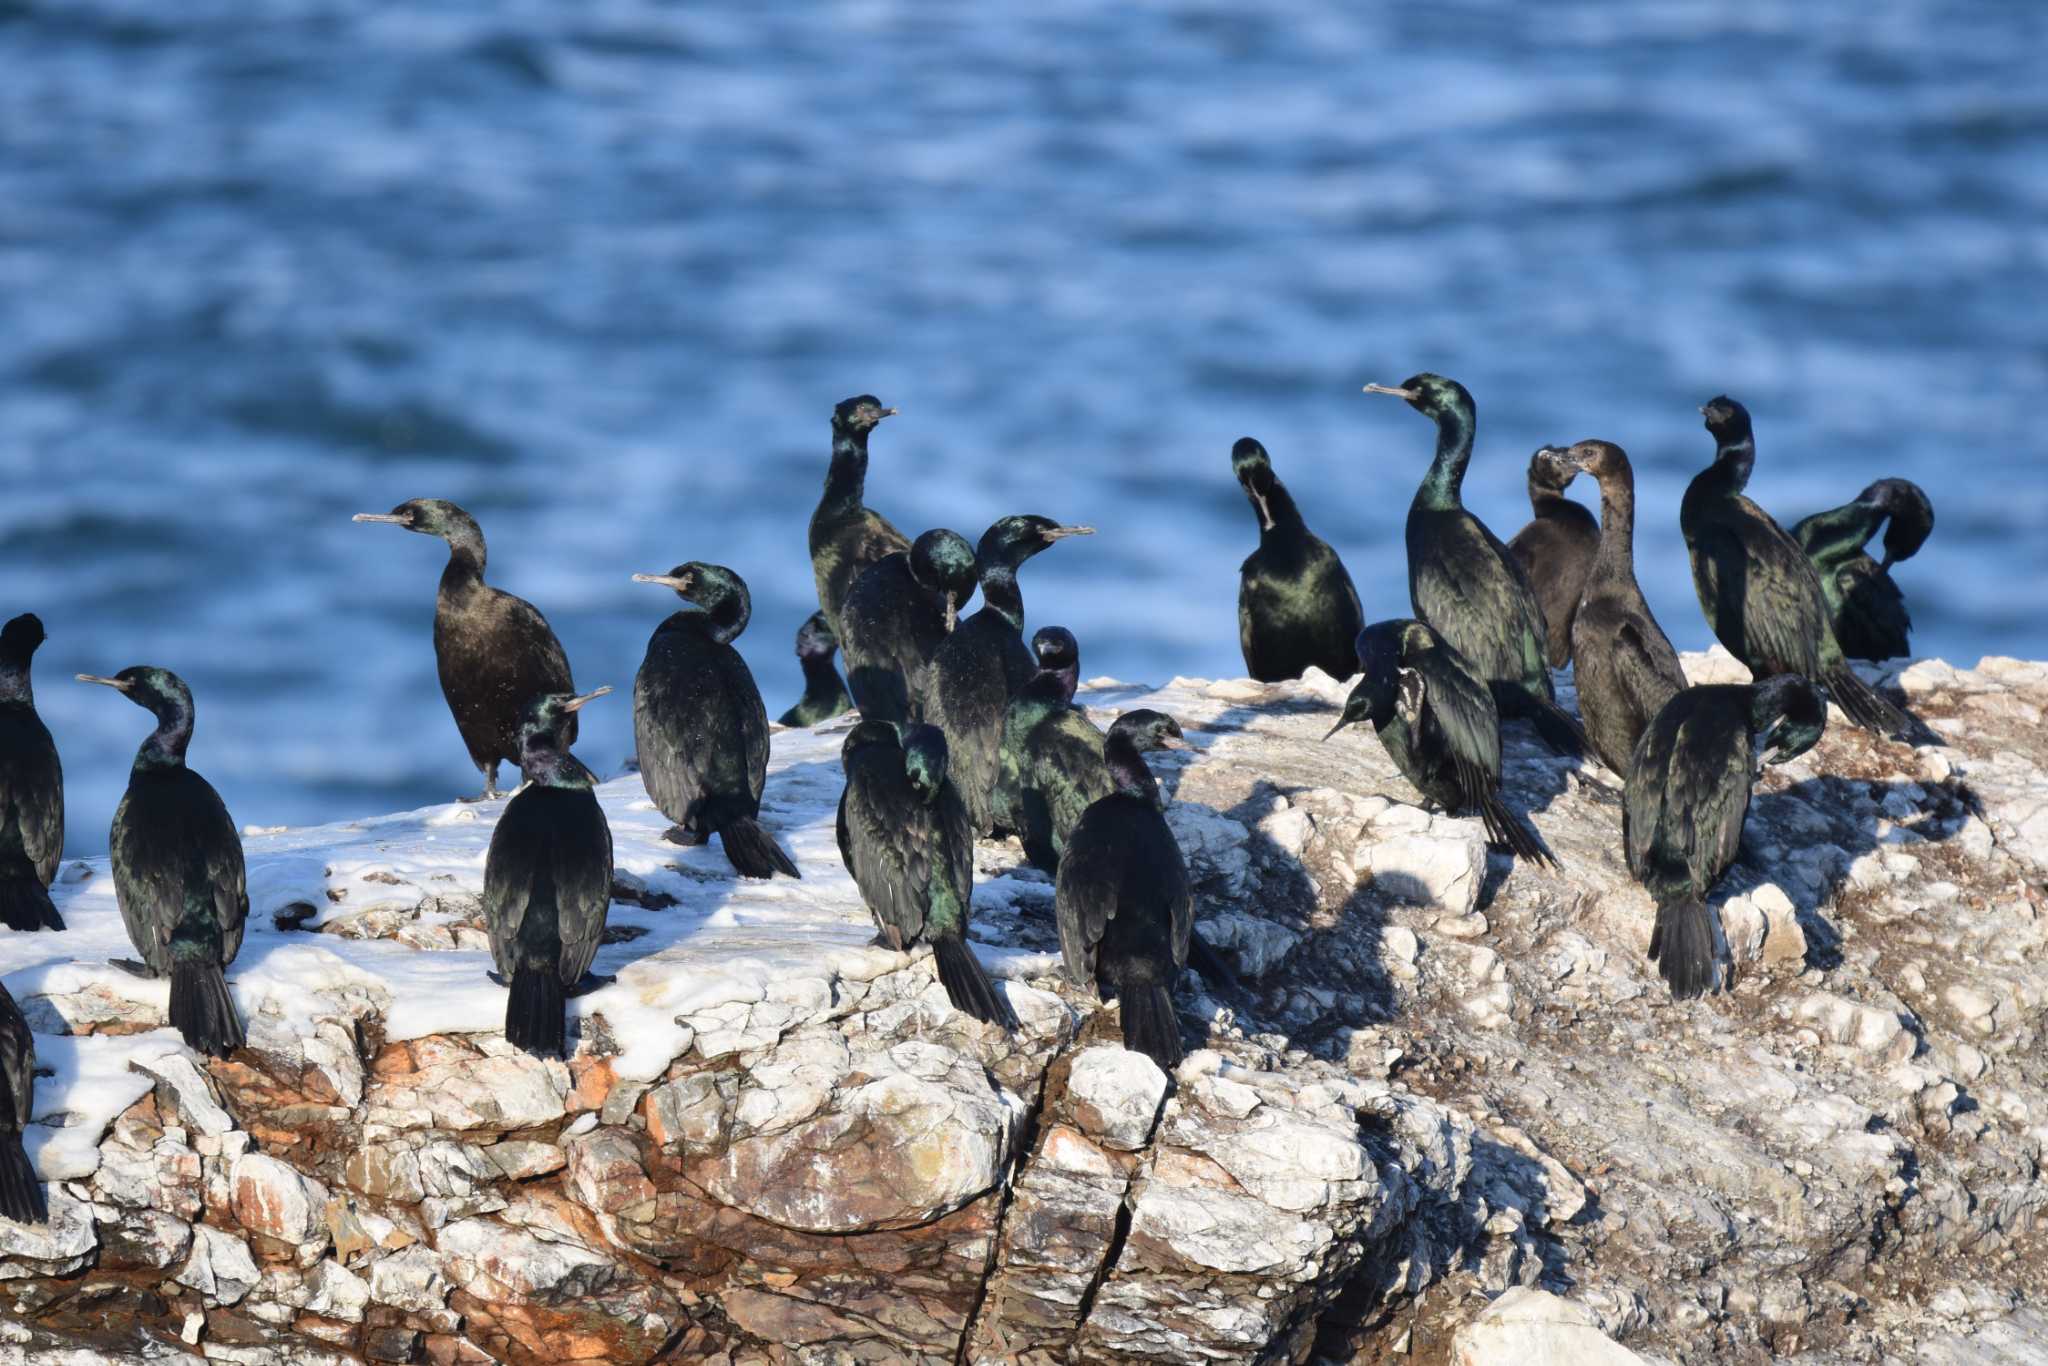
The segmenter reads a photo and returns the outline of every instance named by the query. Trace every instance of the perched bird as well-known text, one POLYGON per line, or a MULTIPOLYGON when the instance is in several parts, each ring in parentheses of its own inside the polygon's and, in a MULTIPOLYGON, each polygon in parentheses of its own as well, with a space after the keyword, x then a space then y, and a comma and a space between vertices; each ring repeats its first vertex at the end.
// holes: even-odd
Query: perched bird
MULTIPOLYGON (((443 499, 416 499, 401 504, 387 514, 356 514, 356 522, 388 523, 445 540, 451 552, 438 588, 434 628, 435 651, 442 690, 472 760, 484 776, 484 789, 473 801, 497 797, 496 773, 500 761, 519 764, 523 710, 532 697, 545 693, 574 693, 567 655, 542 615, 531 603, 485 584, 486 545, 478 524, 465 510, 443 499)), ((577 733, 572 719, 564 741, 573 744, 577 733)))
POLYGON ((1714 462, 1692 480, 1681 505, 1681 528, 1689 549, 1696 593, 1717 639, 1759 679, 1791 673, 1822 683, 1855 723, 1872 730, 1896 735, 1912 725, 1906 715, 1867 686, 1850 668, 1830 626, 1821 580, 1805 552, 1767 513, 1743 494, 1754 465, 1755 449, 1750 416, 1742 405, 1722 395, 1700 409, 1718 445, 1714 462))
POLYGON ((0 632, 0 925, 23 931, 65 929, 47 891, 57 869, 64 843, 65 811, 60 760, 52 739, 35 708, 31 676, 31 659, 45 637, 41 621, 32 613, 11 619, 0 632))
POLYGON ((1005 718, 995 793, 995 816, 999 825, 1019 835, 1029 863, 1045 871, 1056 872, 1066 840, 1088 806, 1115 790, 1103 754, 1105 736, 1073 702, 1079 675, 1079 646, 1074 636, 1063 627, 1049 626, 1035 632, 1031 644, 1038 670, 1012 700, 1005 718))
POLYGON ((610 983, 588 973, 605 928, 612 886, 613 846, 608 824, 594 791, 596 778, 568 749, 568 726, 578 709, 611 691, 607 686, 585 695, 545 694, 531 700, 521 727, 521 771, 526 783, 509 800, 493 832, 486 859, 483 902, 496 979, 509 988, 504 1030, 506 1041, 538 1057, 566 1057, 565 999, 610 983))
POLYGON ((1539 839, 1506 809, 1500 794, 1502 767, 1498 712, 1493 697, 1469 661, 1432 626, 1412 619, 1392 619, 1366 627, 1355 647, 1362 674, 1326 741, 1347 726, 1370 721, 1393 762, 1428 802, 1450 813, 1477 811, 1491 841, 1529 860, 1558 864, 1539 839))
POLYGON ((833 662, 833 658, 838 649, 838 642, 822 610, 812 614, 800 627, 796 639, 796 653, 805 681, 803 697, 778 719, 777 724, 793 727, 814 726, 852 709, 853 701, 833 662))
POLYGON ((863 719, 902 722, 920 719, 925 673, 931 658, 957 623, 959 609, 974 592, 978 576, 974 548, 955 531, 936 529, 924 532, 907 551, 894 551, 862 569, 840 607, 841 639, 847 662, 850 690, 863 719))
POLYGON ((1146 1054, 1170 1073, 1183 1055, 1172 992, 1189 957, 1193 917, 1191 886, 1182 853, 1167 822, 1157 783, 1142 755, 1148 751, 1187 747, 1176 720, 1157 711, 1139 710, 1122 715, 1112 724, 1104 751, 1114 790, 1088 807, 1069 837, 1056 880, 1055 906, 1066 975, 1079 988, 1111 987, 1120 1001, 1124 1047, 1146 1054))
POLYGON ((1736 859, 1753 783, 1763 764, 1782 764, 1804 753, 1821 737, 1826 717, 1825 698, 1806 678, 1782 673, 1750 685, 1700 685, 1682 690, 1655 716, 1639 742, 1628 774, 1623 819, 1624 845, 1629 871, 1655 898, 1658 913, 1648 951, 1677 998, 1695 997, 1716 987, 1715 939, 1705 896, 1736 859))
POLYGON ((908 538, 863 503, 868 462, 868 441, 873 428, 883 419, 899 412, 894 408, 883 408, 872 395, 860 395, 837 404, 832 419, 832 456, 823 492, 809 524, 809 548, 820 605, 836 635, 841 632, 841 607, 860 571, 885 555, 910 548, 908 538))
POLYGON ((675 824, 665 837, 676 844, 698 845, 716 833, 732 866, 744 877, 801 876, 792 859, 757 821, 770 749, 765 709, 751 672, 731 642, 745 630, 751 611, 748 587, 736 573, 722 566, 691 561, 663 575, 634 574, 634 581, 666 586, 697 608, 675 612, 654 631, 634 685, 634 723, 642 781, 655 806, 675 824))
POLYGON ((1238 615, 1241 649, 1250 677, 1267 682, 1298 678, 1312 665, 1340 680, 1349 678, 1356 670, 1353 643, 1364 622, 1358 594, 1341 560, 1328 544, 1310 532, 1288 489, 1274 475, 1268 453, 1259 441, 1248 437, 1238 440, 1232 450, 1233 469, 1260 524, 1260 546, 1241 564, 1238 615))
POLYGON ((1597 555, 1584 581, 1583 596, 1576 606, 1572 629, 1572 651, 1581 717, 1594 751, 1612 772, 1626 779, 1638 737, 1656 714, 1686 683, 1677 654, 1656 621, 1636 579, 1633 554, 1634 486, 1631 464, 1621 447, 1602 440, 1581 441, 1559 455, 1574 473, 1583 469, 1599 483, 1602 504, 1597 555))
POLYGON ((837 811, 837 838, 841 856, 879 927, 878 942, 902 953, 923 942, 932 947, 937 974, 956 1010, 1012 1031, 1018 1020, 966 942, 973 877, 973 837, 964 807, 947 777, 948 755, 944 734, 927 725, 897 727, 893 723, 864 719, 848 736, 841 749, 846 782, 837 811))
POLYGON ((1586 739, 1577 721, 1558 707, 1547 665, 1548 633, 1541 608, 1519 564, 1492 532, 1461 505, 1462 482, 1473 448, 1477 412, 1469 392, 1456 381, 1425 372, 1394 386, 1368 385, 1366 391, 1398 396, 1437 424, 1438 440, 1432 465, 1410 506, 1406 526, 1410 594, 1415 614, 1455 647, 1492 691, 1500 715, 1529 717, 1549 747, 1570 757, 1585 753, 1586 739))
POLYGON ((193 1050, 223 1058, 245 1043, 243 1027, 228 991, 223 969, 239 954, 248 912, 244 854, 238 830, 214 788, 185 762, 196 716, 191 691, 181 677, 163 668, 135 665, 111 677, 79 674, 78 681, 113 687, 155 716, 157 726, 137 751, 127 789, 115 813, 110 835, 110 860, 121 917, 143 963, 119 961, 115 965, 145 977, 170 977, 169 1022, 193 1050))
POLYGON ((1572 659, 1572 623, 1599 544, 1600 525, 1587 507, 1562 495, 1578 471, 1557 448, 1545 446, 1532 453, 1526 487, 1534 516, 1507 544, 1535 594, 1545 622, 1549 666, 1563 669, 1572 659))
POLYGON ((1918 485, 1902 478, 1875 481, 1848 505, 1809 516, 1795 525, 1791 532, 1812 561, 1820 581, 1838 643, 1847 657, 1877 661, 1909 654, 1910 619, 1901 593, 1889 572, 1893 563, 1913 557, 1931 532, 1935 517, 1928 497, 1918 485), (1883 562, 1873 560, 1863 549, 1880 524, 1886 523, 1883 562))
POLYGON ((934 654, 925 677, 924 719, 945 731, 951 755, 950 772, 978 836, 995 830, 993 799, 1003 730, 1011 697, 1028 682, 1034 671, 1033 658, 1023 641, 1024 610, 1016 571, 1025 561, 1064 537, 1093 534, 1093 527, 1059 525, 1042 516, 1024 515, 1000 518, 983 535, 975 551, 984 606, 949 635, 934 654))
POLYGON ((26 1224, 46 1224, 48 1216, 44 1189, 24 1149, 22 1134, 32 1117, 35 1056, 32 1034, 11 993, 0 984, 0 1217, 26 1224))

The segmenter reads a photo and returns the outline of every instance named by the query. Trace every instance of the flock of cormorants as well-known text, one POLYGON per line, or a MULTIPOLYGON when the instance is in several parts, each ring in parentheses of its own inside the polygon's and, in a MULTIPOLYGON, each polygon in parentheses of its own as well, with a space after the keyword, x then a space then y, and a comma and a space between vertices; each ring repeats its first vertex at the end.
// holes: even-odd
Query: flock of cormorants
MULTIPOLYGON (((1916 485, 1892 478, 1786 532, 1743 493, 1755 456, 1749 414, 1724 396, 1701 409, 1718 450, 1683 498, 1680 521, 1707 621, 1756 682, 1689 687, 1634 578, 1634 477, 1623 449, 1602 440, 1538 449, 1528 467, 1532 522, 1505 545, 1460 501, 1477 422, 1472 397, 1456 380, 1425 374, 1367 391, 1401 398, 1437 425, 1436 452, 1406 522, 1411 618, 1367 624, 1354 584, 1332 547, 1312 534, 1260 442, 1237 441, 1231 463, 1259 525, 1259 547, 1241 566, 1240 645, 1254 679, 1295 679, 1311 666, 1355 684, 1331 733, 1367 721, 1428 806, 1478 815, 1490 841, 1527 860, 1557 861, 1501 794, 1501 717, 1525 717, 1558 753, 1593 756, 1623 778, 1626 863, 1658 904, 1649 951, 1678 998, 1713 990, 1719 979, 1707 895, 1735 858, 1754 779, 1817 742, 1831 696, 1858 725, 1893 734, 1925 734, 1845 663, 1905 654, 1909 621, 1889 568, 1914 553, 1932 528, 1932 507, 1916 485), (1573 664, 1581 716, 1559 707, 1550 669, 1573 664), (1601 517, 1563 495, 1581 471, 1599 484, 1601 517), (1884 527, 1882 562, 1863 548, 1884 527)), ((864 503, 870 434, 894 410, 863 394, 834 409, 830 468, 808 534, 820 608, 796 634, 805 692, 780 723, 808 727, 855 708, 836 826, 840 853, 890 949, 930 945, 938 978, 955 1008, 1005 1030, 1017 1019, 968 946, 975 838, 1015 834, 1029 863, 1052 874, 1064 968, 1076 985, 1116 995, 1125 1043, 1171 1069, 1183 1051, 1172 991, 1188 962, 1227 985, 1230 974, 1193 936, 1191 881, 1144 754, 1186 744, 1172 716, 1136 709, 1101 733, 1075 702, 1080 645, 1065 628, 1041 627, 1027 641, 1019 569, 1045 548, 1093 530, 1030 515, 1002 517, 973 544, 944 528, 910 539, 864 503)), ((488 846, 483 901, 508 1041, 539 1056, 566 1054, 564 1000, 609 981, 590 974, 611 899, 612 841, 591 771, 572 755, 579 709, 611 689, 577 694, 565 652, 536 607, 485 583, 486 545, 476 521, 453 503, 427 498, 356 518, 441 538, 449 548, 433 622, 440 686, 489 800, 501 761, 522 771, 488 846)), ((170 983, 169 1021, 194 1050, 225 1057, 245 1041, 224 975, 238 952, 248 911, 242 842, 218 794, 185 760, 195 721, 191 690, 170 670, 143 665, 79 680, 113 687, 155 717, 113 821, 109 850, 120 914, 141 959, 116 965, 170 983)), ((759 689, 733 644, 752 614, 747 584, 728 567, 693 561, 633 579, 671 589, 686 604, 654 630, 632 691, 638 771, 675 844, 718 842, 741 876, 801 875, 759 817, 770 731, 759 689)), ((47 893, 63 847, 64 805, 58 752, 34 708, 29 668, 44 628, 25 614, 0 630, 0 922, 17 932, 65 928, 47 893)), ((46 1205, 19 1138, 30 1114, 33 1042, 13 998, 0 991, 0 1215, 41 1221, 46 1205)))

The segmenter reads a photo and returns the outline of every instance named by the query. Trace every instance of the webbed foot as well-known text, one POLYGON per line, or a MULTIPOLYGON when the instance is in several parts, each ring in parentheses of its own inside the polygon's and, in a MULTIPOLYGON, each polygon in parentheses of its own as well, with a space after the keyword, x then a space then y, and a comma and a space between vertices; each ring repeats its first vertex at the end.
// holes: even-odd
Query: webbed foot
POLYGON ((616 981, 616 975, 600 975, 586 971, 577 982, 565 990, 565 997, 576 997, 585 995, 610 985, 616 981))
POLYGON ((680 825, 672 825, 664 834, 662 838, 666 841, 683 847, 694 847, 706 844, 709 837, 706 832, 690 830, 680 825))

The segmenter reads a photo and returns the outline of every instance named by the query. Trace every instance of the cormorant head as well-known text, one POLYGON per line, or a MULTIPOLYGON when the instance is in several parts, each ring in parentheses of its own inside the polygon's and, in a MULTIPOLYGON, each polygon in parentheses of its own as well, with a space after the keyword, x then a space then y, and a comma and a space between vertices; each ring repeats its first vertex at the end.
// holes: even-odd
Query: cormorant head
POLYGON ((1527 479, 1528 487, 1532 497, 1538 494, 1561 495, 1582 467, 1573 462, 1572 454, 1564 448, 1546 445, 1537 449, 1531 456, 1527 479))
POLYGON ((1126 738, 1140 753, 1163 750, 1192 748, 1184 738, 1182 729, 1174 718, 1157 710, 1139 709, 1121 714, 1110 727, 1110 736, 1126 738))
POLYGON ((1370 722, 1377 729, 1393 717, 1406 627, 1411 624, 1409 619, 1394 619, 1367 625, 1355 640, 1355 653, 1362 672, 1347 699, 1338 721, 1325 736, 1326 741, 1347 726, 1370 722))
POLYGON ((862 721, 849 731, 842 745, 842 765, 848 763, 856 752, 871 748, 897 749, 901 747, 901 739, 898 728, 893 722, 869 719, 862 721))
POLYGON ((36 651, 47 637, 39 617, 32 613, 26 613, 9 620, 0 631, 0 668, 25 668, 36 651))
POLYGON ((1751 419, 1746 407, 1723 394, 1714 398, 1700 408, 1706 429, 1716 438, 1718 444, 1725 446, 1736 444, 1752 437, 1751 419))
POLYGON ((675 566, 668 574, 635 573, 632 580, 668 587, 684 600, 700 606, 715 621, 728 628, 722 638, 729 640, 739 634, 750 618, 751 600, 747 585, 737 573, 726 567, 704 562, 690 562, 675 566))
POLYGON ((1632 469, 1624 450, 1614 443, 1595 439, 1589 439, 1576 443, 1559 455, 1573 469, 1582 471, 1603 482, 1618 476, 1632 477, 1632 469))
POLYGON ((76 675, 77 681, 113 687, 123 693, 131 701, 149 711, 161 722, 170 722, 193 713, 193 695, 184 680, 169 670, 152 666, 131 666, 110 677, 85 674, 76 675))
POLYGON ((569 717, 593 700, 609 694, 612 690, 608 685, 586 694, 550 693, 537 695, 530 700, 523 711, 520 729, 522 752, 530 752, 551 749, 565 749, 562 733, 569 717))
POLYGON ((1077 669, 1079 664, 1079 650, 1077 638, 1066 628, 1058 626, 1048 626, 1037 629, 1030 642, 1039 670, 1051 671, 1077 669))
POLYGON ((1235 475, 1259 518, 1261 531, 1272 530, 1274 523, 1269 504, 1275 480, 1269 454, 1260 442, 1253 438, 1243 437, 1236 442, 1232 451, 1232 462, 1235 475))
POLYGON ((1410 377, 1398 386, 1371 384, 1364 386, 1366 392, 1392 395, 1403 399, 1419 412, 1436 421, 1454 413, 1470 418, 1474 411, 1474 402, 1468 390, 1459 382, 1436 374, 1425 372, 1410 377))
POLYGON ((926 531, 911 545, 909 567, 913 579, 928 591, 940 595, 945 603, 946 629, 950 632, 955 624, 959 609, 972 595, 978 582, 978 570, 974 548, 957 532, 941 528, 926 531))
POLYGON ((472 539, 480 546, 482 542, 480 528, 473 517, 453 502, 440 499, 414 499, 400 504, 387 514, 359 513, 352 518, 357 522, 394 524, 414 532, 440 537, 451 544, 472 539))
POLYGON ((931 725, 915 724, 902 727, 901 734, 906 779, 919 800, 928 804, 936 799, 947 775, 949 756, 946 738, 940 729, 931 725))
POLYGON ((1067 537, 1094 534, 1094 528, 1086 526, 1065 526, 1038 515, 1015 515, 1003 517, 989 527, 979 542, 976 557, 982 567, 1001 565, 1013 568, 1057 541, 1067 537))
POLYGON ((813 613, 800 627, 796 637, 796 654, 801 660, 829 659, 837 649, 837 639, 823 611, 813 613))
POLYGON ((1882 508, 1889 518, 1883 540, 1885 568, 1898 561, 1911 558, 1925 542, 1934 525, 1934 512, 1926 493, 1914 482, 1899 478, 1888 478, 1873 483, 1859 495, 1858 502, 1882 508))
POLYGON ((883 407, 878 399, 871 395, 859 395, 842 401, 835 406, 832 422, 834 431, 865 437, 883 418, 898 414, 899 409, 883 407))
POLYGON ((1752 686, 1750 728, 1758 748, 1767 751, 1762 762, 1772 765, 1784 764, 1802 755, 1820 739, 1826 724, 1826 694, 1803 676, 1787 674, 1774 676, 1752 686))

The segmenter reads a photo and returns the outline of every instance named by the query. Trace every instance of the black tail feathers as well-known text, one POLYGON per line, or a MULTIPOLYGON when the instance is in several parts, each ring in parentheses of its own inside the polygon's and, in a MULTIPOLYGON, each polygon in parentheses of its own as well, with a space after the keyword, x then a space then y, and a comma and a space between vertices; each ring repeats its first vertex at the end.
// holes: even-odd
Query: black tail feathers
POLYGON ((1476 809, 1491 843, 1509 849, 1520 858, 1558 868, 1561 864, 1530 827, 1525 824, 1506 808, 1494 779, 1476 766, 1460 757, 1456 759, 1459 788, 1470 806, 1476 809))
POLYGON ((791 858, 753 816, 738 816, 727 823, 718 830, 725 853, 735 870, 745 877, 767 879, 779 872, 792 878, 800 878, 801 874, 791 858))
POLYGON ((1715 990, 1717 983, 1714 938, 1709 909, 1696 897, 1659 907, 1647 955, 1657 963, 1675 999, 1690 999, 1715 990))
POLYGON ((169 1023, 180 1032, 185 1043, 196 1051, 215 1057, 226 1057, 246 1043, 243 1026, 232 1001, 221 965, 200 959, 179 959, 173 964, 169 1004, 169 1023))
POLYGON ((932 943, 937 974, 955 1008, 980 1020, 1013 1032, 1018 1028, 1018 1022, 1006 998, 998 991, 975 955, 962 939, 948 935, 933 938, 932 943))
POLYGON ((508 1042, 537 1057, 566 1057, 565 994, 559 972, 552 965, 539 967, 520 964, 512 974, 504 1031, 508 1042))
POLYGON ((1856 724, 1870 730, 1896 737, 1920 735, 1925 729, 1919 723, 1870 688, 1846 662, 1823 679, 1833 699, 1856 724))
POLYGON ((1582 758, 1590 753, 1590 744, 1580 722, 1552 701, 1535 708, 1531 718, 1534 726, 1541 738, 1556 752, 1569 758, 1582 758))
POLYGON ((48 1215, 44 1189, 28 1159, 19 1133, 0 1134, 0 1215, 20 1223, 42 1224, 47 1222, 48 1215))
POLYGON ((41 880, 24 867, 20 872, 0 877, 0 924, 16 931, 63 930, 65 926, 41 880))
POLYGON ((1127 1049, 1148 1055, 1169 1074, 1177 1067, 1183 1056, 1178 1017, 1170 991, 1165 984, 1156 982, 1137 982, 1124 985, 1120 990, 1123 1040, 1127 1049))

